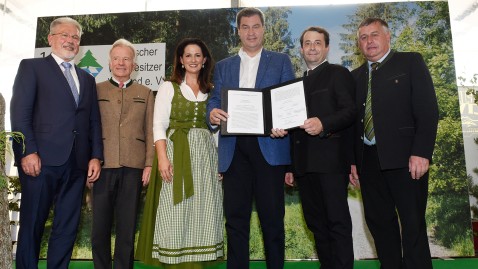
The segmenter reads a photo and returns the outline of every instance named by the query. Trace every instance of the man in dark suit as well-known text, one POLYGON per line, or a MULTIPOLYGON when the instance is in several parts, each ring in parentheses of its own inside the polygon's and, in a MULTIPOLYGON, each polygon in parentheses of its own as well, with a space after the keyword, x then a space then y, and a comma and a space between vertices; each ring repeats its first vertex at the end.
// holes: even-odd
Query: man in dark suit
POLYGON ((48 40, 53 53, 45 58, 22 60, 15 79, 11 104, 11 117, 12 131, 21 132, 24 136, 24 149, 22 143, 14 143, 13 147, 20 178, 22 197, 20 212, 20 227, 16 258, 16 269, 37 268, 41 239, 50 209, 54 204, 53 222, 48 244, 47 263, 48 268, 68 268, 68 266, 76 236, 79 219, 85 180, 92 182, 98 179, 100 172, 103 155, 101 124, 94 78, 74 65, 74 58, 78 53, 81 34, 81 27, 78 22, 70 18, 58 18, 51 23, 48 40))
MULTIPOLYGON (((307 66, 303 82, 308 113, 308 118, 301 127, 290 131, 291 141, 292 171, 298 184, 305 222, 314 235, 315 243, 318 256, 323 269, 353 268, 354 258, 352 236, 352 224, 347 199, 348 176, 353 159, 351 152, 353 125, 356 115, 356 110, 354 98, 355 88, 353 77, 347 69, 341 66, 328 63, 327 58, 329 50, 329 33, 321 27, 310 27, 303 32, 300 38, 301 52, 307 66)), ((288 132, 280 129, 272 129, 272 137, 282 137, 288 132)), ((291 178, 286 184, 293 185, 295 179, 291 178)))
POLYGON ((368 61, 352 72, 356 82, 356 104, 360 108, 356 122, 355 145, 356 165, 351 168, 351 183, 358 184, 359 175, 366 222, 373 237, 381 267, 386 269, 395 268, 420 269, 432 268, 431 258, 426 230, 425 215, 428 190, 428 172, 436 137, 438 117, 438 107, 432 79, 421 55, 413 52, 403 53, 390 50, 390 32, 386 22, 377 18, 367 18, 358 27, 358 46, 368 61))
MULTIPOLYGON (((283 268, 285 247, 284 220, 285 209, 284 200, 284 178, 286 174, 286 165, 290 164, 289 139, 251 136, 219 136, 218 156, 219 172, 224 176, 224 205, 228 242, 227 267, 231 269, 238 268, 243 269, 249 267, 249 248, 250 218, 254 199, 261 224, 265 247, 267 268, 278 269, 283 268)), ((237 15, 237 27, 242 46, 238 54, 217 63, 215 67, 214 80, 215 87, 207 106, 207 117, 208 123, 213 130, 220 124, 220 120, 227 121, 228 114, 221 109, 221 90, 226 87, 257 88, 263 88, 294 79, 291 61, 287 55, 269 51, 263 49, 264 23, 264 14, 257 8, 244 8, 237 15)))

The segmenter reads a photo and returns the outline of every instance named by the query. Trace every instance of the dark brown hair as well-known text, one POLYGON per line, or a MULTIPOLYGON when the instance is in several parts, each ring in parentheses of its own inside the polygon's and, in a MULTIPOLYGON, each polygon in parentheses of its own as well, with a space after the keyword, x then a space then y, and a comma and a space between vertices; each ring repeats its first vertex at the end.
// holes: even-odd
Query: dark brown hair
POLYGON ((248 7, 249 8, 244 8, 237 13, 236 18, 236 26, 239 30, 242 17, 251 17, 255 15, 257 15, 261 18, 260 19, 263 27, 265 22, 265 21, 263 12, 259 9, 258 8, 248 7))
POLYGON ((305 33, 309 31, 314 31, 323 34, 324 36, 325 44, 328 48, 330 39, 329 34, 325 29, 317 26, 312 26, 303 31, 300 37, 300 41, 301 49, 303 46, 303 40, 305 33))
POLYGON ((201 92, 205 93, 209 93, 213 86, 211 80, 211 75, 214 64, 214 61, 207 46, 201 39, 197 38, 185 38, 179 42, 175 50, 173 69, 173 73, 170 80, 175 83, 180 84, 183 82, 185 74, 185 70, 182 66, 180 59, 183 56, 185 48, 189 45, 196 45, 200 47, 203 55, 206 60, 203 67, 200 71, 198 78, 198 82, 200 87, 201 92))

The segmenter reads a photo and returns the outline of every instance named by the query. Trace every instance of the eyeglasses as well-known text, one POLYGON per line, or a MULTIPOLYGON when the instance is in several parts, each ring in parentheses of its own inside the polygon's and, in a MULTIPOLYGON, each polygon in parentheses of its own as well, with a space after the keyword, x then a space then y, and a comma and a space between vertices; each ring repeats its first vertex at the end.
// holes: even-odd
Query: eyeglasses
POLYGON ((59 35, 61 38, 66 40, 70 37, 76 42, 80 42, 80 36, 76 35, 70 35, 66 33, 54 33, 56 34, 51 34, 52 36, 59 35))

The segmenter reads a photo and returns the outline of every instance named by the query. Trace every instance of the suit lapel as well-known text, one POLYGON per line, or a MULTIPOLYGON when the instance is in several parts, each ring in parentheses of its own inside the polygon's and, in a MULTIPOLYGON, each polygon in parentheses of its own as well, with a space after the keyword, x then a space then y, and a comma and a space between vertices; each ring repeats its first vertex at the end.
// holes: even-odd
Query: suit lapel
POLYGON ((357 97, 360 102, 361 103, 365 103, 366 98, 368 89, 368 74, 369 70, 368 69, 367 62, 360 67, 360 72, 359 74, 357 91, 358 95, 357 97))
MULTIPOLYGON (((82 71, 78 66, 77 68, 76 64, 74 65, 76 73, 77 74, 80 88, 79 93, 79 97, 78 106, 79 106, 82 100, 85 93, 85 85, 86 83, 85 72, 80 72, 82 71)), ((73 94, 72 95, 73 97, 73 94)))
MULTIPOLYGON (((54 71, 55 75, 61 83, 62 88, 67 91, 68 96, 71 96, 70 101, 72 102, 72 106, 76 106, 76 104, 74 98, 67 80, 62 70, 51 54, 49 56, 45 57, 46 60, 51 67, 54 71)), ((81 85, 82 85, 81 81, 79 78, 80 84, 81 85)), ((77 70, 77 74, 79 73, 77 70)))
POLYGON ((322 70, 324 70, 329 64, 329 62, 327 61, 323 63, 318 66, 314 69, 313 70, 309 70, 308 75, 308 76, 312 77, 313 76, 318 76, 318 74, 320 74, 322 70))
POLYGON ((239 87, 240 68, 240 65, 241 61, 240 56, 236 55, 233 59, 232 57, 232 63, 230 71, 231 71, 230 75, 231 83, 230 85, 232 85, 235 87, 239 87))
MULTIPOLYGON (((391 60, 392 59, 395 52, 396 51, 392 50, 390 52, 385 59, 381 62, 376 71, 374 71, 373 76, 373 87, 372 91, 375 102, 380 102, 379 100, 385 95, 387 94, 387 87, 380 86, 393 74, 389 73, 394 69, 387 68, 390 64, 389 60, 391 60)), ((369 73, 368 65, 366 65, 366 69, 369 73)), ((366 77, 368 78, 368 73, 366 77)), ((369 89, 367 88, 366 88, 367 91, 369 89)), ((368 87, 368 84, 366 84, 367 86, 368 87)))
POLYGON ((269 53, 267 50, 263 49, 261 55, 260 61, 259 63, 257 75, 256 77, 255 88, 261 88, 263 87, 259 86, 263 84, 261 83, 264 77, 271 58, 269 53))
POLYGON ((68 83, 60 67, 55 60, 50 54, 49 56, 45 57, 45 59, 54 71, 55 75, 56 76, 64 78, 65 85, 68 85, 68 83))

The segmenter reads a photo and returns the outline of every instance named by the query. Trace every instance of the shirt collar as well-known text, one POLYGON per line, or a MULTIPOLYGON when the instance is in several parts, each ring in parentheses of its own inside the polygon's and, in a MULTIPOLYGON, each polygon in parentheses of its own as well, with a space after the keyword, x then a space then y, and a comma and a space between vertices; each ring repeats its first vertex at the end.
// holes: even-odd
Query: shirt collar
POLYGON ((263 50, 263 48, 261 48, 261 49, 256 55, 252 57, 247 54, 243 49, 242 47, 241 47, 238 53, 241 59, 245 59, 244 58, 252 60, 259 58, 260 58, 261 54, 263 50))
POLYGON ((208 95, 207 93, 204 93, 200 90, 198 93, 197 98, 194 94, 193 91, 189 85, 188 86, 185 80, 183 80, 180 85, 181 92, 184 89, 188 89, 192 95, 190 96, 194 96, 195 99, 198 100, 202 100, 202 101, 207 99, 208 95))
MULTIPOLYGON (((387 53, 384 55, 377 61, 376 62, 381 63, 385 60, 386 57, 390 54, 391 50, 390 48, 387 53)), ((374 63, 374 62, 370 61, 368 61, 368 65, 369 69, 371 68, 371 64, 374 63)))
POLYGON ((68 62, 69 63, 73 66, 75 65, 74 59, 73 59, 69 61, 65 61, 55 54, 53 53, 51 53, 51 55, 57 63, 59 65, 60 65, 64 62, 68 62))
POLYGON ((311 68, 307 68, 307 72, 314 70, 319 66, 328 61, 326 60, 328 59, 324 59, 324 61, 319 64, 320 65, 314 66, 314 67, 310 69, 311 68))
MULTIPOLYGON (((119 83, 121 83, 113 77, 112 76, 109 80, 111 83, 117 87, 119 87, 119 83)), ((124 82, 123 88, 126 88, 130 86, 133 82, 131 78, 130 79, 124 82)))

